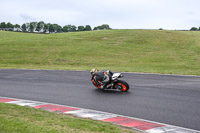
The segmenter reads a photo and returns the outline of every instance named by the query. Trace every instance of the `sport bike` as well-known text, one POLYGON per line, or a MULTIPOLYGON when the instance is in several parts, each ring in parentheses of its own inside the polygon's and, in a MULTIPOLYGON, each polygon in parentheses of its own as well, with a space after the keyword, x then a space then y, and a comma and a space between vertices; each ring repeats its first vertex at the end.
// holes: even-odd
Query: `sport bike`
MULTIPOLYGON (((111 77, 111 81, 110 83, 106 85, 104 89, 118 89, 123 92, 127 92, 129 90, 129 86, 127 82, 122 80, 118 80, 118 79, 123 77, 124 76, 120 73, 113 73, 113 75, 111 77)), ((95 81, 94 76, 92 76, 91 80, 94 86, 98 88, 101 88, 102 85, 95 81)))

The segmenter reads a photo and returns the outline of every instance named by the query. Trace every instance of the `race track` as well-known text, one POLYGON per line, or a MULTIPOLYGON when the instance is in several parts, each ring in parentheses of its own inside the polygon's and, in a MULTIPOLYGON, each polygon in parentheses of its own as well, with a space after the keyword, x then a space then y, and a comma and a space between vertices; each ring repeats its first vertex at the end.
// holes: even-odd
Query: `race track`
POLYGON ((124 77, 123 79, 128 82, 130 86, 130 90, 128 93, 124 93, 114 90, 103 91, 95 88, 90 81, 90 73, 85 71, 63 71, 41 70, 16 70, 0 69, 0 96, 5 97, 21 98, 24 99, 72 106, 96 110, 118 114, 128 116, 174 125, 197 130, 200 130, 200 77, 190 76, 179 76, 167 75, 145 74, 123 73, 124 77))

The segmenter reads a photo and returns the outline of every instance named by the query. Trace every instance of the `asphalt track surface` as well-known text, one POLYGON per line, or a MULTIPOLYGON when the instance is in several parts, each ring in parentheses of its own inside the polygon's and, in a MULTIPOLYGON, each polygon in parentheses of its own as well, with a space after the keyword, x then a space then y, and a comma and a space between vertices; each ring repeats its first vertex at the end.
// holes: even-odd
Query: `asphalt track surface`
POLYGON ((200 77, 196 76, 185 76, 165 75, 147 74, 127 73, 123 73, 124 77, 123 79, 129 83, 130 89, 128 93, 121 92, 116 90, 108 90, 104 91, 96 88, 90 83, 90 73, 85 71, 64 71, 42 70, 18 70, 0 69, 0 96, 25 99, 58 104, 71 106, 95 110, 118 114, 128 116, 149 120, 168 124, 193 129, 200 130, 200 77))

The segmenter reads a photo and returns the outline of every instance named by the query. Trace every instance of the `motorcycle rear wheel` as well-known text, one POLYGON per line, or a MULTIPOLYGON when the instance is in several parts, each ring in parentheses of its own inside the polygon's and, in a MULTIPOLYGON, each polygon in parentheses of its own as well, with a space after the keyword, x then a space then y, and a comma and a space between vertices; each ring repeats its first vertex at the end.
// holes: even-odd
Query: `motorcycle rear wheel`
POLYGON ((123 92, 127 92, 129 89, 129 87, 128 83, 122 80, 119 80, 116 82, 117 88, 118 89, 123 92))

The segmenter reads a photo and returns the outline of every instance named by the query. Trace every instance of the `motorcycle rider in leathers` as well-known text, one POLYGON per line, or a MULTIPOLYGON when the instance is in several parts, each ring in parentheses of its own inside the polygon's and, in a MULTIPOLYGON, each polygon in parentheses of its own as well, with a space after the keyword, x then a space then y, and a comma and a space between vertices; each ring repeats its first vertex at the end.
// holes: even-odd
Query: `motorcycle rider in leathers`
POLYGON ((104 71, 105 70, 98 71, 98 70, 94 68, 94 70, 93 68, 90 72, 92 77, 93 77, 96 84, 97 85, 101 85, 101 89, 105 89, 106 87, 110 82, 113 74, 110 70, 104 71))

